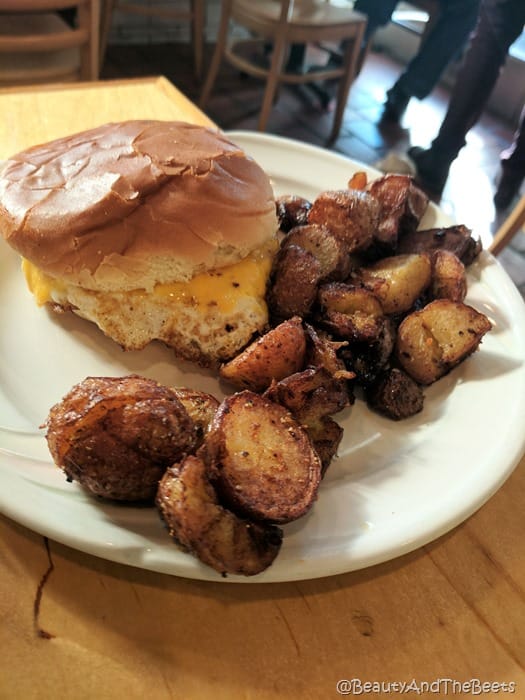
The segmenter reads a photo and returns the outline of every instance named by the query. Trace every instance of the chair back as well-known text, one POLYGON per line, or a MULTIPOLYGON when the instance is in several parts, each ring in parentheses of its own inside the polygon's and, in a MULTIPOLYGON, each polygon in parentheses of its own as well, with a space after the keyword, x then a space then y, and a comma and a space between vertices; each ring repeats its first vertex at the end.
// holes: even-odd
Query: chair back
POLYGON ((350 87, 357 74, 358 58, 361 48, 367 20, 366 16, 338 3, 324 0, 222 0, 221 17, 215 50, 201 95, 200 106, 204 108, 210 96, 222 60, 224 59, 244 73, 263 79, 266 83, 258 124, 259 130, 264 131, 280 83, 295 85, 319 81, 332 80, 337 82, 337 92, 332 131, 328 139, 329 144, 337 138, 342 122, 344 110, 350 87), (322 45, 340 44, 344 47, 340 66, 303 71, 287 71, 286 58, 292 46, 322 45), (255 42, 271 47, 271 55, 266 66, 248 56, 242 47, 255 42), (240 25, 249 39, 237 39, 231 31, 230 25, 240 25))
POLYGON ((0 0, 0 86, 76 80, 97 80, 99 75, 99 44, 100 0, 0 0), (60 11, 69 11, 71 19, 66 20, 60 11))

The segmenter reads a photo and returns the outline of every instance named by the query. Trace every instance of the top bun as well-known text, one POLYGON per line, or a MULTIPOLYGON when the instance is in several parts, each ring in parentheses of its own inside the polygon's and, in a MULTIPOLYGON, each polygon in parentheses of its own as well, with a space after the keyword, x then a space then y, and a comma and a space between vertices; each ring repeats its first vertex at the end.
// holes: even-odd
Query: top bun
POLYGON ((139 120, 108 124, 23 151, 7 161, 0 176, 0 232, 14 249, 48 275, 85 288, 100 291, 122 291, 139 288, 149 290, 156 284, 190 280, 196 274, 237 262, 275 236, 277 228, 274 195, 269 179, 262 169, 238 147, 216 131, 187 123, 139 120))

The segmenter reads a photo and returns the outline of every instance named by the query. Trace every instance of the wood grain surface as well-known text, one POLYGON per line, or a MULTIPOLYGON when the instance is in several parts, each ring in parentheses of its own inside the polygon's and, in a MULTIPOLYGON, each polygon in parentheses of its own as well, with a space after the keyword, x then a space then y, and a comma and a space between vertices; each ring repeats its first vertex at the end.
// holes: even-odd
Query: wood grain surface
MULTIPOLYGON (((525 462, 524 458, 510 478, 479 511, 449 534, 409 555, 365 570, 316 580, 290 583, 235 585, 185 580, 113 563, 74 551, 0 516, 0 699, 7 700, 42 698, 87 699, 278 699, 317 699, 342 697, 336 686, 341 679, 355 679, 353 686, 339 688, 350 697, 525 697, 525 462), (405 691, 395 683, 410 683, 405 691)), ((158 79, 33 90, 7 90, 0 92, 0 159, 27 146, 111 120, 157 117, 210 122, 163 78, 158 79)))

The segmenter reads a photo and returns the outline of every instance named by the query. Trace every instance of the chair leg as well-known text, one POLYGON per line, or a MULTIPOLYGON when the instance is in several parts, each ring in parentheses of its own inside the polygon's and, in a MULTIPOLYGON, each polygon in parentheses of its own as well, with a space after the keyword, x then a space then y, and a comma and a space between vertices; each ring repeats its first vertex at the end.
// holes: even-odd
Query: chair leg
POLYGON ((220 23, 216 41, 216 45, 205 82, 201 94, 199 102, 199 107, 204 108, 208 101, 214 85, 225 50, 228 36, 228 31, 232 0, 223 1, 220 23))
POLYGON ((337 95, 336 106, 331 133, 328 140, 328 144, 331 144, 337 140, 343 120, 346 105, 351 86, 356 77, 359 56, 362 44, 363 36, 366 23, 362 23, 359 28, 353 41, 349 41, 345 51, 344 62, 344 73, 339 82, 337 95))
POLYGON ((192 10, 192 35, 194 51, 194 69, 196 78, 200 80, 202 76, 203 61, 204 39, 205 11, 204 0, 191 0, 192 10))
POLYGON ((284 64, 287 44, 284 38, 279 37, 276 41, 274 45, 271 64, 269 70, 261 109, 258 124, 258 130, 264 132, 273 106, 276 93, 279 83, 284 64))
POLYGON ((497 232, 488 250, 495 256, 499 254, 525 224, 525 193, 514 208, 497 232))
POLYGON ((103 3, 103 8, 101 12, 100 23, 99 55, 99 62, 100 68, 102 68, 107 48, 112 19, 116 3, 116 0, 105 0, 103 3))

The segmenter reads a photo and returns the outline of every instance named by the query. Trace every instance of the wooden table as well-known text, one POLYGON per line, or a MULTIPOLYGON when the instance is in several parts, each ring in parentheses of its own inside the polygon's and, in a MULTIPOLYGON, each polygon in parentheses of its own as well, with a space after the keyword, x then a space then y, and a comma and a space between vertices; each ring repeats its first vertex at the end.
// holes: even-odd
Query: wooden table
MULTIPOLYGON (((356 678, 352 694, 367 697, 417 696, 412 685, 412 693, 395 692, 394 682, 434 683, 418 697, 436 697, 438 685, 442 695, 471 697, 478 686, 474 682, 470 692, 460 693, 458 683, 477 679, 481 682, 515 683, 514 698, 525 698, 525 464, 525 459, 495 496, 465 523, 433 543, 396 560, 361 571, 318 580, 278 584, 229 585, 186 580, 119 565, 84 554, 44 538, 7 519, 0 517, 0 699, 7 700, 38 698, 93 699, 155 699, 337 698, 337 681, 356 678), (365 682, 384 683, 383 692, 369 692, 365 682)), ((163 78, 52 89, 7 91, 0 93, 0 159, 24 147, 106 121, 142 117, 182 118, 207 122, 206 118, 163 78)))

